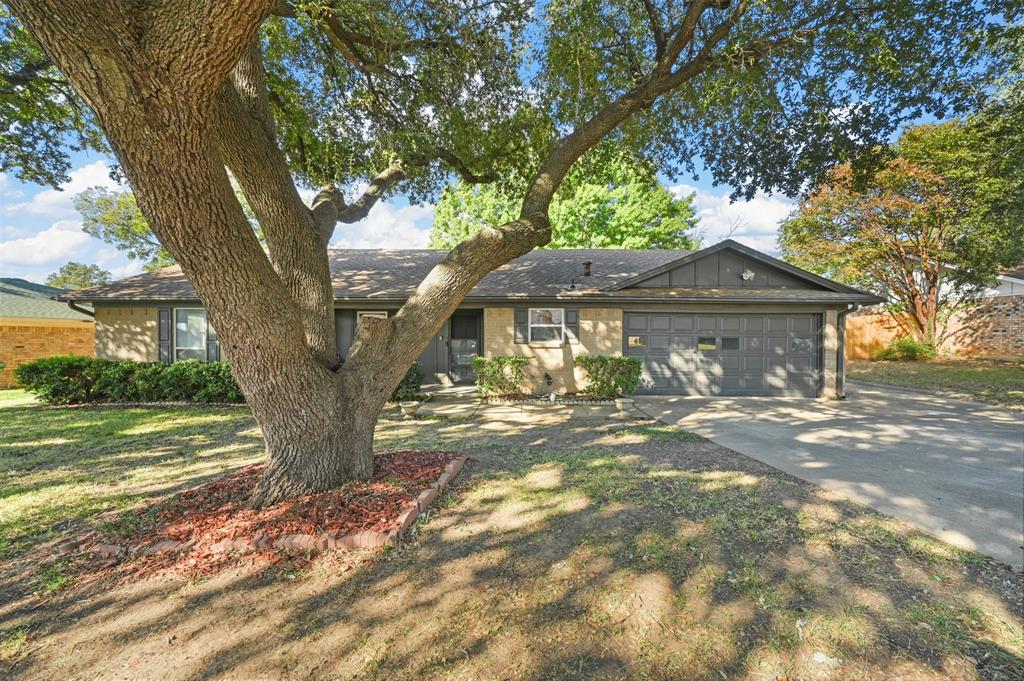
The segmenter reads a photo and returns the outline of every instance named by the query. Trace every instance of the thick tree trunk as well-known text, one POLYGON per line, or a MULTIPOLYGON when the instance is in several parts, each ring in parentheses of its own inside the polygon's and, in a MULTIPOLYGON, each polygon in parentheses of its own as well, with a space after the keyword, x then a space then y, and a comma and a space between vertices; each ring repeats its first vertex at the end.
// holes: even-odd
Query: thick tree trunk
MULTIPOLYGON (((233 373, 267 440, 267 469, 252 500, 263 505, 372 475, 373 430, 381 407, 406 370, 469 291, 491 270, 549 241, 549 202, 573 164, 622 121, 706 69, 715 60, 725 64, 728 53, 713 55, 746 9, 742 0, 680 67, 672 70, 708 3, 691 3, 682 29, 669 44, 659 43, 660 59, 649 76, 559 141, 540 166, 524 198, 520 218, 497 229, 484 228, 458 246, 433 269, 392 319, 362 321, 344 366, 337 367, 330 277, 325 248, 336 221, 356 221, 403 174, 400 161, 381 172, 360 199, 347 207, 336 192, 325 191, 311 212, 301 203, 274 137, 254 35, 275 0, 170 0, 150 6, 109 0, 10 0, 17 15, 95 113, 134 190, 143 214, 162 244, 172 252, 203 302, 233 373), (269 260, 255 237, 228 181, 225 164, 233 168, 268 237, 269 260)), ((752 44, 747 52, 762 56, 771 46, 752 44)))

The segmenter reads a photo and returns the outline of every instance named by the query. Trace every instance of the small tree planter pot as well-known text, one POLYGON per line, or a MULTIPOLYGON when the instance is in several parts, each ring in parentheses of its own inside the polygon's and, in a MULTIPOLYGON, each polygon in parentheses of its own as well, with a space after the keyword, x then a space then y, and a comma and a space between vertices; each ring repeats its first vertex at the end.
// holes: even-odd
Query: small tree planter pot
POLYGON ((422 403, 418 401, 404 401, 399 403, 399 406, 404 419, 411 419, 415 417, 415 415, 422 403))
POLYGON ((614 400, 617 411, 620 416, 627 416, 630 411, 635 407, 635 399, 627 397, 619 397, 614 400))
MULTIPOLYGON (((397 545, 419 516, 423 514, 429 505, 438 498, 462 469, 468 457, 460 456, 447 464, 441 475, 404 508, 390 525, 381 530, 366 530, 344 535, 325 533, 319 535, 289 534, 271 537, 261 533, 254 536, 225 539, 211 546, 208 551, 215 554, 232 552, 242 554, 270 549, 300 551, 311 553, 337 549, 374 549, 397 545)), ((99 543, 92 540, 96 532, 91 532, 78 538, 58 545, 54 552, 63 555, 80 552, 97 554, 101 558, 109 559, 112 564, 118 562, 127 556, 188 552, 194 545, 194 539, 184 542, 158 538, 153 543, 145 542, 137 545, 99 543)))

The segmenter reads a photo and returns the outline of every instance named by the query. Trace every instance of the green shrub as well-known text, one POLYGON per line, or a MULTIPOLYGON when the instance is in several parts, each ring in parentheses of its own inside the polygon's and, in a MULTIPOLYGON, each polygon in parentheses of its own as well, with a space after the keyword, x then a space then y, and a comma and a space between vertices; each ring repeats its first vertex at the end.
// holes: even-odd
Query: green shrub
POLYGON ((49 404, 71 404, 92 402, 101 398, 95 388, 95 384, 111 362, 107 360, 68 355, 40 359, 20 366, 16 370, 17 380, 24 388, 33 393, 42 401, 49 404))
POLYGON ((37 360, 19 367, 17 373, 19 382, 42 401, 49 404, 74 404, 94 402, 243 402, 243 397, 225 362, 184 361, 171 364, 109 360, 70 356, 37 360))
POLYGON ((419 362, 414 362, 409 368, 402 380, 389 398, 391 402, 416 401, 423 399, 423 395, 421 389, 424 376, 422 367, 419 362))
POLYGON ((525 380, 524 369, 530 358, 519 356, 500 356, 487 358, 478 356, 473 359, 473 365, 476 372, 476 385, 481 394, 488 396, 507 397, 515 397, 523 395, 522 386, 525 380))
POLYGON ((908 337, 900 337, 891 341, 888 347, 874 354, 872 359, 882 361, 920 361, 933 359, 936 355, 936 350, 931 344, 908 337))
POLYGON ((576 357, 574 362, 585 371, 588 381, 581 393, 601 397, 618 397, 632 394, 636 390, 642 371, 642 365, 640 360, 634 357, 622 357, 584 354, 576 357))

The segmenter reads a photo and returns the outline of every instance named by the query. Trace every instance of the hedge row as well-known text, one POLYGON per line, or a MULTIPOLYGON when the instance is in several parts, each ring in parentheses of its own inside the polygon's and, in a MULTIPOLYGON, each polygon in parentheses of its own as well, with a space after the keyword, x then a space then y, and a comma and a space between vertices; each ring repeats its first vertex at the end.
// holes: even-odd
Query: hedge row
MULTIPOLYGON (((189 360, 169 364, 101 359, 76 356, 58 356, 37 360, 20 366, 15 370, 18 382, 45 403, 58 405, 109 402, 133 403, 150 402, 241 403, 244 399, 225 362, 204 362, 189 360)), ((392 396, 391 401, 419 399, 423 376, 422 367, 414 362, 392 396)))
POLYGON ((18 367, 16 373, 19 383, 47 404, 76 404, 98 402, 152 402, 241 403, 244 399, 225 362, 203 362, 191 360, 169 364, 101 359, 76 356, 59 356, 37 360, 18 367))

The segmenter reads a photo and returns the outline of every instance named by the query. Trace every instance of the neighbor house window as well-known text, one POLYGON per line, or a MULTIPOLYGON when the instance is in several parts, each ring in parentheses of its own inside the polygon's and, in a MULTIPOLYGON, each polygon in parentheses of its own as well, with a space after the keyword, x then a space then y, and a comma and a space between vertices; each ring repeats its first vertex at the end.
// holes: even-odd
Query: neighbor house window
POLYGON ((553 341, 562 342, 564 338, 564 311, 560 308, 530 308, 529 313, 529 342, 540 342, 553 341))
POLYGON ((176 308, 174 312, 175 323, 174 338, 174 361, 191 359, 207 361, 207 323, 205 310, 201 308, 176 308))

